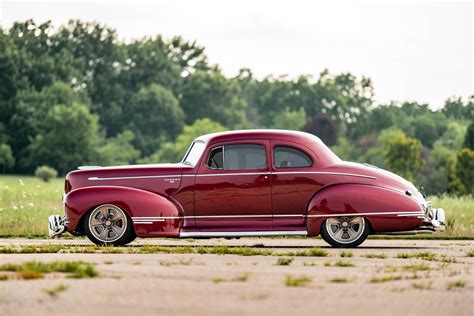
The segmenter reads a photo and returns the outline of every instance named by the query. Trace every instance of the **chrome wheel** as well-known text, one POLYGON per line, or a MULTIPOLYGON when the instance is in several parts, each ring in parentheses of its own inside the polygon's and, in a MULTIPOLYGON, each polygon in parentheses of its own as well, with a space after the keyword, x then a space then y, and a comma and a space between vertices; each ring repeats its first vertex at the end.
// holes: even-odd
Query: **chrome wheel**
POLYGON ((341 217, 337 218, 328 218, 326 221, 326 230, 331 238, 335 241, 342 244, 347 244, 352 243, 359 239, 364 233, 365 227, 365 221, 363 217, 341 217))
POLYGON ((93 236, 98 240, 105 243, 111 243, 116 241, 121 238, 124 234, 127 228, 127 218, 125 214, 119 207, 109 204, 105 204, 107 205, 102 205, 93 210, 89 218, 89 229, 93 236))

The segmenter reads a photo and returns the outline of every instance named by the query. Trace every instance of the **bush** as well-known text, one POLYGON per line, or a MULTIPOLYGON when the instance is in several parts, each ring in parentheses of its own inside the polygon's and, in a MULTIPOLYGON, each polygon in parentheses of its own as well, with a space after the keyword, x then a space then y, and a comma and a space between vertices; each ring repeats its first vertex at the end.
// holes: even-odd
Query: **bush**
POLYGON ((48 166, 41 166, 37 168, 35 172, 35 176, 41 179, 46 182, 47 182, 52 178, 58 177, 57 176, 58 174, 56 170, 48 166))

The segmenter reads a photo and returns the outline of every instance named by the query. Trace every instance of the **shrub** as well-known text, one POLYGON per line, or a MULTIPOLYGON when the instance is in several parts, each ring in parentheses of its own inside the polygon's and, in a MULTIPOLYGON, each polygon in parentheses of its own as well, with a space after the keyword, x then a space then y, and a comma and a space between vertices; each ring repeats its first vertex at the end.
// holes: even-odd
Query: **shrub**
POLYGON ((52 178, 58 177, 57 176, 58 174, 56 170, 48 166, 41 166, 37 168, 35 172, 35 176, 41 179, 46 182, 47 182, 52 178))

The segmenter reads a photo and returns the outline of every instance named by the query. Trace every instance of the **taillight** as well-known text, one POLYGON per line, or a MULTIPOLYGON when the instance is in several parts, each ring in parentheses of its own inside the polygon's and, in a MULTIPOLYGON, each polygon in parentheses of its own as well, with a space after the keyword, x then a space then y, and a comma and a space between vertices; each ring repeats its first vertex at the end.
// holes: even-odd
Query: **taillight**
POLYGON ((65 193, 69 193, 67 192, 71 191, 71 185, 69 181, 69 180, 66 179, 65 181, 65 185, 64 189, 65 193))

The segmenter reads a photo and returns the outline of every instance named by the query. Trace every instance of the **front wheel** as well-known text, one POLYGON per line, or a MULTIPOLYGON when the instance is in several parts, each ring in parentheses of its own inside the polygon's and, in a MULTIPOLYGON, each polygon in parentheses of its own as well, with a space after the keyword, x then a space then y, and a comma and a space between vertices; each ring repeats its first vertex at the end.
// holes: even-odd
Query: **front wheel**
POLYGON ((136 236, 133 227, 130 217, 118 206, 110 204, 105 204, 97 207, 86 215, 84 223, 84 230, 89 239, 94 243, 98 245, 108 245, 119 246, 127 244, 134 240, 136 236))
POLYGON ((322 224, 321 235, 325 241, 334 247, 343 248, 349 248, 356 247, 362 243, 366 239, 369 234, 369 226, 367 220, 362 217, 336 217, 334 218, 329 218, 322 224))

